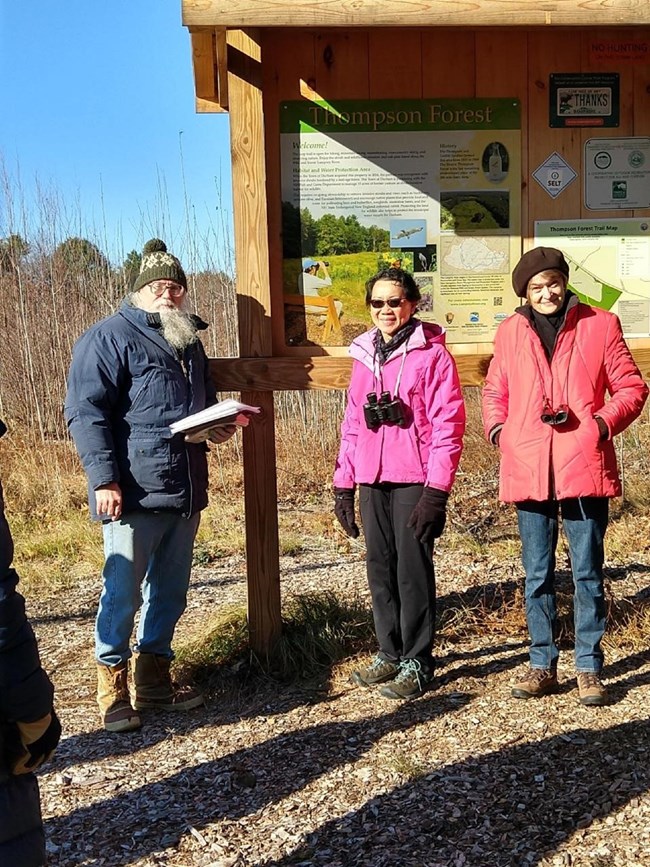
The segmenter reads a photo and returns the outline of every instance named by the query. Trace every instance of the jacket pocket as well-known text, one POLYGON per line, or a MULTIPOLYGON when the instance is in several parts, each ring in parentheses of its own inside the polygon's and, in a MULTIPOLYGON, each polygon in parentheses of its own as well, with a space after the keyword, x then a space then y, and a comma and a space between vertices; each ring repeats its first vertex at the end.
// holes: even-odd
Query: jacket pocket
POLYGON ((147 492, 154 492, 168 489, 172 478, 171 442, 159 439, 153 440, 130 438, 128 442, 127 460, 128 464, 127 471, 137 486, 147 492))
POLYGON ((155 371, 152 370, 147 373, 140 383, 138 383, 138 387, 131 400, 130 412, 136 412, 138 409, 140 404, 142 404, 144 397, 147 393, 155 371))

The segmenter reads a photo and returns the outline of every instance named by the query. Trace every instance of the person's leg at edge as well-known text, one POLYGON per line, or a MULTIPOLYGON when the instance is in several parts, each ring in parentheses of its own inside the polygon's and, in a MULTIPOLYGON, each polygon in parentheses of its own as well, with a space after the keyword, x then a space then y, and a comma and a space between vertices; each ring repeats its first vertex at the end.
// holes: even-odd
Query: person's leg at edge
POLYGON ((606 609, 603 577, 604 555, 604 538, 608 522, 609 503, 607 498, 586 497, 562 501, 562 523, 569 545, 574 587, 575 668, 578 676, 581 703, 598 705, 606 702, 607 696, 605 689, 599 681, 604 659, 601 643, 606 627, 606 609))

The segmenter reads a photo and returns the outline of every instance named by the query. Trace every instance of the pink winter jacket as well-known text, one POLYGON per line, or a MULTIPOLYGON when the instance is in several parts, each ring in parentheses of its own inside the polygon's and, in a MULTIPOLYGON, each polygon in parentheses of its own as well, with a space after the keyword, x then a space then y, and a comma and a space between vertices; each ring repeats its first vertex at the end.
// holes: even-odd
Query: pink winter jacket
POLYGON ((334 475, 334 487, 351 488, 356 484, 386 482, 428 485, 447 492, 451 489, 461 455, 465 421, 464 403, 454 360, 446 348, 443 328, 433 324, 419 323, 405 344, 396 349, 381 369, 381 386, 374 371, 374 346, 375 328, 355 339, 349 349, 354 360, 347 404, 341 431, 341 444, 334 475), (396 381, 404 360, 399 393, 404 406, 405 427, 385 423, 374 430, 367 429, 363 409, 368 393, 388 390, 394 398, 396 381))
POLYGON ((623 338, 620 321, 614 314, 571 300, 564 323, 560 330, 550 364, 524 306, 499 326, 483 392, 483 419, 486 436, 493 440, 497 429, 502 425, 498 442, 501 453, 500 480, 500 499, 505 502, 534 501, 594 496, 611 497, 620 495, 621 489, 612 437, 625 429, 641 413, 648 390, 623 338), (553 411, 564 405, 570 410, 567 422, 556 426, 543 423, 540 419, 546 397, 553 411), (594 415, 604 420, 609 432, 607 439, 602 438, 594 415))

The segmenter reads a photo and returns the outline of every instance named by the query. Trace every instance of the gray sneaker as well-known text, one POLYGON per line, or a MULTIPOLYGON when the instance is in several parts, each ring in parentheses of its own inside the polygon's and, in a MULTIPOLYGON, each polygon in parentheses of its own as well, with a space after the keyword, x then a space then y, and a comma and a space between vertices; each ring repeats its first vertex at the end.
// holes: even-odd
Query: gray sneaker
POLYGON ((386 659, 377 654, 373 658, 367 667, 353 671, 351 675, 351 679, 356 685, 363 686, 370 686, 392 680, 397 674, 400 667, 398 662, 386 659))
POLYGON ((429 689, 433 680, 433 670, 423 665, 418 659, 403 659, 400 664, 400 668, 396 678, 390 684, 383 687, 380 691, 382 696, 392 699, 413 699, 421 696, 429 689))

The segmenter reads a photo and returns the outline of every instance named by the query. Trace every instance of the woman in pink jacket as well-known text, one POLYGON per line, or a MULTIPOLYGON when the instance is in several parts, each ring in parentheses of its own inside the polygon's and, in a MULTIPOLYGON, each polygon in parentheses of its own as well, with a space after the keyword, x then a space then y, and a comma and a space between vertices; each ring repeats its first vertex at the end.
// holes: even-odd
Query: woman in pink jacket
POLYGON ((435 622, 435 587, 432 557, 434 539, 442 534, 446 518, 446 505, 461 455, 465 421, 464 402, 453 358, 445 347, 444 332, 438 325, 423 323, 413 317, 421 294, 411 274, 397 268, 386 269, 373 276, 366 284, 366 301, 375 327, 352 342, 350 353, 354 361, 334 478, 335 512, 346 533, 358 537, 354 506, 355 486, 360 485, 359 501, 367 548, 367 572, 379 650, 368 666, 352 673, 355 683, 366 686, 383 683, 382 695, 394 699, 418 697, 428 688, 433 676, 433 646, 435 622))
POLYGON ((514 698, 539 697, 557 690, 556 607, 554 577, 559 512, 569 545, 574 584, 575 667, 581 704, 598 706, 607 702, 607 692, 601 681, 603 654, 601 647, 606 615, 603 584, 604 536, 608 521, 608 499, 622 493, 612 439, 638 416, 648 395, 646 386, 624 340, 619 319, 613 314, 582 303, 567 287, 570 269, 560 250, 540 246, 525 253, 513 271, 512 280, 516 294, 527 302, 499 326, 483 393, 483 418, 486 435, 501 451, 500 500, 516 504, 525 576, 526 613, 530 640, 530 667, 512 689, 514 698))

